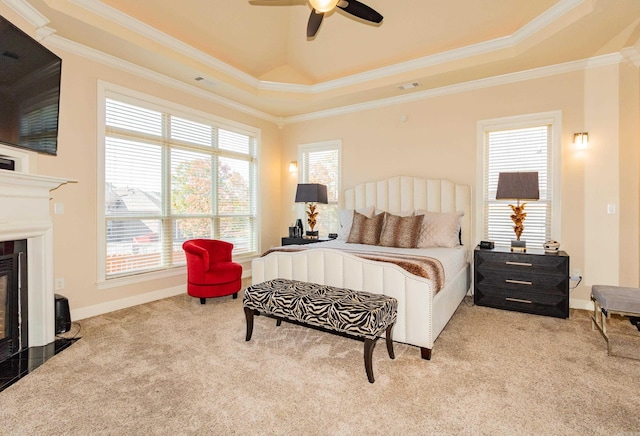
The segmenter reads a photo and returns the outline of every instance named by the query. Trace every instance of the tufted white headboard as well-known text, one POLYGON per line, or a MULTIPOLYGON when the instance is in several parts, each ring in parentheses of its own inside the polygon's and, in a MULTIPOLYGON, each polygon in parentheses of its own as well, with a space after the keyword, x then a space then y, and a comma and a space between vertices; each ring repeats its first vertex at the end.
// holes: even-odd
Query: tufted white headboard
POLYGON ((428 179, 405 176, 397 176, 388 179, 360 184, 344 191, 344 209, 359 209, 372 206, 393 214, 420 209, 424 209, 431 212, 450 212, 463 211, 464 215, 461 221, 461 240, 467 250, 473 250, 472 217, 471 186, 457 184, 445 179, 428 179))

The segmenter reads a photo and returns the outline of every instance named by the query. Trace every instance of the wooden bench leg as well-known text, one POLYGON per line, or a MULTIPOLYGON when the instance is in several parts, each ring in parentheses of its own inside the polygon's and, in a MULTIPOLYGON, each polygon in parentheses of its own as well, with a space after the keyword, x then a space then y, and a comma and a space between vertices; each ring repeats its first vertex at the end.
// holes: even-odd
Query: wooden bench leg
POLYGON ((395 357, 393 347, 393 343, 391 339, 391 331, 393 327, 393 323, 387 327, 386 332, 386 343, 389 356, 391 359, 395 359, 395 357))
POLYGON ((250 340, 252 336, 253 324, 254 314, 254 310, 244 306, 244 310, 246 319, 246 328, 247 326, 246 335, 246 341, 250 340))
POLYGON ((370 383, 374 383, 374 378, 372 366, 372 356, 375 345, 378 338, 377 337, 374 339, 365 338, 364 345, 364 359, 365 367, 368 379, 370 383))

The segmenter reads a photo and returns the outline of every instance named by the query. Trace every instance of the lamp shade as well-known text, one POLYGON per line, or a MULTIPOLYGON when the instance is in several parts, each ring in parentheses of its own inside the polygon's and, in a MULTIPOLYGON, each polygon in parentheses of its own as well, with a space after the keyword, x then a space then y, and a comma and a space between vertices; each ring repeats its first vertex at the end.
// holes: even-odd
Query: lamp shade
POLYGON ((303 203, 311 202, 327 204, 328 202, 327 187, 326 185, 318 184, 310 183, 312 184, 298 184, 296 194, 295 201, 296 203, 305 202, 303 203))
POLYGON ((526 200, 539 200, 539 193, 538 172, 505 172, 499 174, 496 196, 497 200, 505 199, 526 200))

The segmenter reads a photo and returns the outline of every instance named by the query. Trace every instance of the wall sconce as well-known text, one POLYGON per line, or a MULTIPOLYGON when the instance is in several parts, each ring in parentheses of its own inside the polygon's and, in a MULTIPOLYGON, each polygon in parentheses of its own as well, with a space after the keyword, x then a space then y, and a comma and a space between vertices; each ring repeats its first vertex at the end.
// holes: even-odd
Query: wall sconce
POLYGON ((577 149, 586 149, 588 146, 588 132, 583 132, 579 133, 575 133, 574 136, 574 144, 577 149))
POLYGON ((289 164, 289 171, 290 173, 294 173, 297 172, 297 161, 291 161, 289 164))

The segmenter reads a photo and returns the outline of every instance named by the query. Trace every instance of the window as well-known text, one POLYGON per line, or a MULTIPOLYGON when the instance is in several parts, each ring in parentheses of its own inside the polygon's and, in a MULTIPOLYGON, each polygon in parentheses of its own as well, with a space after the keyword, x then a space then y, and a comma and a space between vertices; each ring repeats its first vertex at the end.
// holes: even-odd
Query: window
POLYGON ((561 120, 558 112, 488 121, 479 123, 479 130, 482 137, 482 170, 477 172, 484 178, 477 185, 483 187, 481 196, 482 228, 479 234, 482 238, 494 241, 497 245, 508 246, 515 235, 511 218, 512 211, 509 205, 516 201, 495 200, 499 172, 538 171, 540 200, 527 202, 525 212, 524 230, 521 239, 527 241, 527 246, 541 248, 547 239, 560 239, 560 209, 559 205, 560 189, 560 165, 559 158, 561 120))
POLYGON ((300 170, 300 183, 319 183, 327 185, 328 204, 318 205, 318 213, 316 228, 321 236, 325 237, 330 233, 336 233, 339 227, 338 208, 338 201, 341 188, 341 141, 329 141, 320 143, 308 144, 299 146, 299 162, 302 162, 300 170))
POLYGON ((203 114, 189 114, 187 109, 167 109, 167 104, 152 103, 107 91, 104 100, 104 193, 102 248, 104 252, 102 264, 104 269, 102 276, 106 279, 167 269, 186 263, 181 243, 193 238, 211 238, 225 240, 234 244, 234 255, 255 253, 257 249, 256 208, 256 169, 257 131, 241 126, 224 124, 203 114))

